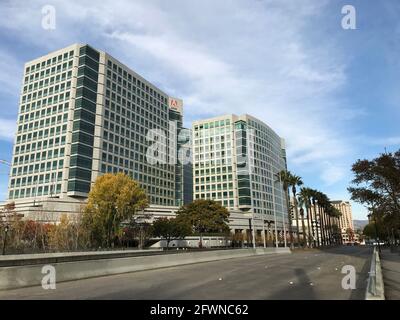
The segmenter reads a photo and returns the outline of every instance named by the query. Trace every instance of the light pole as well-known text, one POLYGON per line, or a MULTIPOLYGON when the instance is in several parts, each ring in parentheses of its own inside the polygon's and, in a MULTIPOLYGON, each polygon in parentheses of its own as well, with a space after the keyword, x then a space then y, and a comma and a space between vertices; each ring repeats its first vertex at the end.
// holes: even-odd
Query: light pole
POLYGON ((4 237, 3 242, 2 255, 5 255, 6 249, 7 234, 9 230, 9 229, 8 225, 5 225, 4 230, 4 237))
POLYGON ((266 239, 265 226, 265 222, 264 218, 262 218, 263 234, 263 243, 265 249, 266 247, 266 239))
POLYGON ((254 212, 252 212, 252 220, 251 218, 252 224, 252 237, 253 247, 255 250, 256 246, 256 244, 255 241, 256 243, 255 239, 256 241, 255 234, 256 230, 255 229, 254 212))

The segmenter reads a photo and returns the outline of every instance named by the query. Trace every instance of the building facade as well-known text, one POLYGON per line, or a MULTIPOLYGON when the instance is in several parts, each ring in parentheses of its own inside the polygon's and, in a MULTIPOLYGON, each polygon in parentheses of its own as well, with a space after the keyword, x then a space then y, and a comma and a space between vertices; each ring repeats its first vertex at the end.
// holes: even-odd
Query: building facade
POLYGON ((146 191, 149 197, 150 204, 158 206, 176 206, 185 196, 177 191, 184 188, 178 170, 175 161, 177 144, 175 128, 182 130, 182 101, 171 97, 126 66, 105 52, 93 48, 87 45, 75 44, 26 63, 25 68, 19 108, 18 121, 9 182, 8 200, 34 204, 49 198, 75 201, 80 202, 88 196, 91 186, 100 174, 122 172, 134 177, 146 191), (162 147, 157 150, 165 161, 155 162, 148 148, 156 142, 156 133, 164 134, 166 138, 157 140, 157 144, 162 147))
POLYGON ((258 233, 266 232, 266 226, 272 226, 272 232, 279 231, 287 231, 288 227, 287 206, 282 184, 277 177, 278 172, 286 169, 286 161, 284 149, 284 142, 271 128, 261 121, 249 115, 226 115, 194 122, 192 127, 193 133, 193 191, 194 199, 214 199, 230 210, 238 210, 244 213, 251 213, 258 233))
POLYGON ((347 231, 349 229, 351 229, 354 235, 354 229, 351 205, 349 201, 337 200, 335 201, 331 201, 332 205, 340 211, 342 215, 340 216, 340 220, 341 232, 343 241, 349 241, 351 240, 347 231))

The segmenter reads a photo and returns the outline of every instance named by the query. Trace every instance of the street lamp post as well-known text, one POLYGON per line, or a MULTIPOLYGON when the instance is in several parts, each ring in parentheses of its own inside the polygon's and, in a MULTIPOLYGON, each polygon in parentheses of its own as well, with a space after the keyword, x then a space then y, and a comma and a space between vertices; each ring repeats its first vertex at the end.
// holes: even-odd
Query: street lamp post
POLYGON ((4 237, 3 242, 2 255, 5 255, 6 249, 7 234, 9 230, 9 228, 7 224, 4 228, 4 237))
POLYGON ((255 223, 254 212, 252 212, 252 220, 251 218, 252 226, 252 237, 253 247, 255 250, 256 246, 256 242, 255 231, 256 233, 255 227, 255 223))
POLYGON ((263 217, 262 221, 263 231, 263 243, 265 249, 266 247, 266 240, 265 225, 265 221, 263 217))

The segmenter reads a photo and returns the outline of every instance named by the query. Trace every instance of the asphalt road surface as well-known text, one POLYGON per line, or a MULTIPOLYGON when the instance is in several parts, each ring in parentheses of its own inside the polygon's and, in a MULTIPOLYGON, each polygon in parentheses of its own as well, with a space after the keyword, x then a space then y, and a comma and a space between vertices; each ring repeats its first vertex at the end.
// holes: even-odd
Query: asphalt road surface
POLYGON ((289 254, 258 256, 203 263, 116 275, 59 283, 55 290, 45 290, 40 287, 33 287, 4 291, 0 291, 0 299, 154 299, 158 300, 179 299, 219 299, 223 300, 234 299, 338 299, 364 299, 372 249, 368 247, 358 246, 354 247, 340 247, 323 250, 302 250, 289 254), (356 274, 356 289, 342 289, 342 279, 347 275, 340 272, 345 265, 355 266, 356 274))

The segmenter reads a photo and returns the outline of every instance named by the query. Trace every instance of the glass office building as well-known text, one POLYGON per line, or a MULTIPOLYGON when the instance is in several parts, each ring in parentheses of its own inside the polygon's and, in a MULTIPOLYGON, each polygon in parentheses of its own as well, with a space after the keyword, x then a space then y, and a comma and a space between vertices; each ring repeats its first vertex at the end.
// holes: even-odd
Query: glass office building
POLYGON ((26 63, 19 108, 18 123, 14 147, 8 194, 9 200, 55 198, 86 198, 94 181, 100 174, 122 172, 132 176, 146 191, 152 205, 174 206, 183 195, 177 193, 177 185, 183 185, 177 172, 176 164, 169 158, 176 153, 176 134, 171 134, 171 124, 182 128, 182 101, 171 97, 107 53, 85 45, 75 44, 26 63), (160 164, 150 164, 146 156, 147 149, 154 141, 148 139, 148 130, 158 130, 165 133, 167 138, 159 143, 163 143, 166 163, 160 164), (179 100, 180 111, 171 111, 179 100))
POLYGON ((258 218, 270 221, 274 221, 274 214, 278 216, 280 221, 287 221, 287 205, 282 186, 276 174, 282 170, 286 170, 286 156, 284 142, 270 127, 261 121, 249 115, 238 116, 234 115, 228 115, 193 122, 193 153, 194 157, 193 170, 193 191, 195 199, 212 199, 218 201, 230 210, 239 210, 252 213, 258 218))

